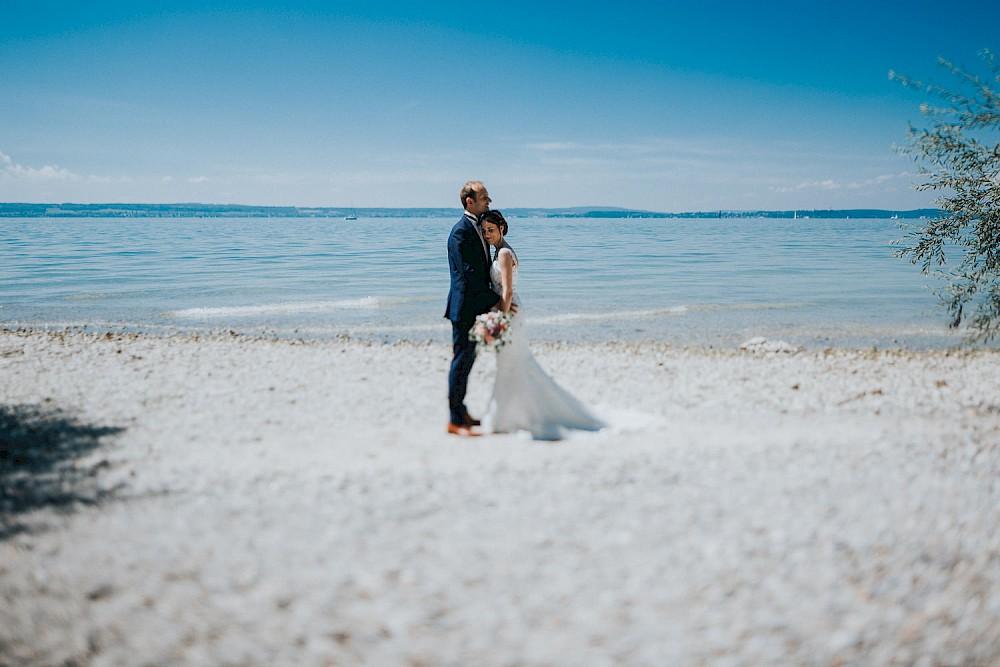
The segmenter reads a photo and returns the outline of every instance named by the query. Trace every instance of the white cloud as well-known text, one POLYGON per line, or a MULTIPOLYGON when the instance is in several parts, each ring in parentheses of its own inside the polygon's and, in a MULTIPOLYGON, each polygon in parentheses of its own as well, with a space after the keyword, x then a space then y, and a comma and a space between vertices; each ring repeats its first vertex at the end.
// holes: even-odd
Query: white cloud
POLYGON ((877 176, 877 177, 860 182, 852 182, 846 186, 850 189, 860 189, 880 185, 888 181, 900 178, 906 178, 913 175, 911 172, 905 171, 897 174, 889 174, 877 176))
POLYGON ((580 167, 601 166, 607 164, 607 160, 597 158, 577 157, 554 157, 543 160, 542 164, 550 166, 565 167, 580 167))
POLYGON ((733 151, 719 149, 719 141, 696 141, 655 137, 640 141, 622 142, 611 141, 586 143, 571 141, 551 141, 525 144, 528 150, 545 153, 562 153, 571 152, 595 154, 608 154, 612 157, 620 157, 643 155, 674 157, 678 155, 695 156, 714 156, 727 155, 733 151))
POLYGON ((555 151, 578 150, 585 149, 586 147, 580 144, 573 142, 566 142, 552 141, 550 142, 545 142, 529 144, 526 147, 531 150, 542 151, 555 151))
POLYGON ((80 176, 64 168, 54 165, 47 165, 40 168, 30 167, 15 163, 10 156, 0 152, 0 161, 3 167, 0 173, 6 177, 38 181, 80 181, 80 176))
POLYGON ((134 181, 131 177, 124 175, 116 177, 104 176, 90 175, 85 179, 90 183, 110 184, 113 183, 133 183, 134 181))
MULTIPOLYGON (((519 167, 522 171, 532 165, 541 170, 553 170, 557 179, 573 178, 580 182, 587 179, 597 182, 607 182, 611 174, 620 179, 661 183, 666 180, 676 182, 683 174, 704 173, 719 164, 727 164, 732 157, 708 142, 698 142, 654 137, 638 141, 609 141, 585 142, 557 140, 524 144, 526 154, 519 167)), ((540 182, 549 180, 548 175, 540 175, 540 182)))
POLYGON ((208 178, 204 176, 198 176, 196 177, 192 177, 187 179, 189 183, 195 184, 199 184, 208 182, 208 178))
POLYGON ((773 186, 769 189, 775 193, 783 193, 817 189, 822 190, 837 190, 843 188, 842 184, 831 179, 817 181, 803 182, 793 186, 773 186))

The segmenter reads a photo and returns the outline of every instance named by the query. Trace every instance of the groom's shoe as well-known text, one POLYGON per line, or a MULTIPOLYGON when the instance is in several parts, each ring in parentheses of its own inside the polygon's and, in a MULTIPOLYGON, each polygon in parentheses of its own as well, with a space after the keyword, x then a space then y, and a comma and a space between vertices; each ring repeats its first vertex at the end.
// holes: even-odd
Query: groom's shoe
POLYGON ((471 425, 459 425, 449 422, 447 426, 447 433, 467 437, 474 437, 479 436, 482 434, 473 430, 471 425))
POLYGON ((468 426, 481 426, 481 421, 472 417, 468 412, 465 412, 463 418, 463 425, 468 426))

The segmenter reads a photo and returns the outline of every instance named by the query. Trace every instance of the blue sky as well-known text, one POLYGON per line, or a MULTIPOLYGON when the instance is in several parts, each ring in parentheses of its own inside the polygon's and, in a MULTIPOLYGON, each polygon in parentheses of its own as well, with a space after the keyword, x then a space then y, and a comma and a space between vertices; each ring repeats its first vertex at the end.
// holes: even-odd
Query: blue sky
POLYGON ((0 202, 189 202, 316 206, 457 206, 457 190, 467 178, 483 179, 499 208, 607 205, 666 211, 732 209, 884 208, 905 209, 933 205, 932 195, 915 192, 916 165, 891 149, 905 140, 908 122, 920 124, 920 96, 887 79, 889 69, 948 83, 937 56, 975 67, 982 47, 1000 50, 1000 4, 976 2, 700 2, 507 2, 141 3, 68 3, 6 0, 0 13, 0 202))

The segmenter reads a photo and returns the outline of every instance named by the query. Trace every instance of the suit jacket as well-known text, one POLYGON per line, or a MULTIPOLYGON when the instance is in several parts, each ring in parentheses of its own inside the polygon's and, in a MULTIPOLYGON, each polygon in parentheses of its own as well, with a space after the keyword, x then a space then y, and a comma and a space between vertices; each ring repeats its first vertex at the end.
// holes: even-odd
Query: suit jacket
POLYGON ((464 215, 453 228, 449 237, 447 246, 451 283, 444 317, 457 324, 466 324, 470 326, 477 315, 488 311, 498 302, 499 296, 490 288, 490 262, 488 253, 471 219, 464 215))

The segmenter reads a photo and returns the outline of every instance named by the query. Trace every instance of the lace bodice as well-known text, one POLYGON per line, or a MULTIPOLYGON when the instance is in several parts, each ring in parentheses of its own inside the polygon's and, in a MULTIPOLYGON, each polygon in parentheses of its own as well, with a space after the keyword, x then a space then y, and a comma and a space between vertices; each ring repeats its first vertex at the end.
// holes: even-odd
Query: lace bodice
MULTIPOLYGON (((501 269, 499 261, 495 260, 491 263, 490 272, 491 289, 498 295, 502 295, 502 284, 501 269)), ((518 277, 518 266, 516 263, 512 269, 513 295, 513 303, 519 303, 517 291, 518 277)))

